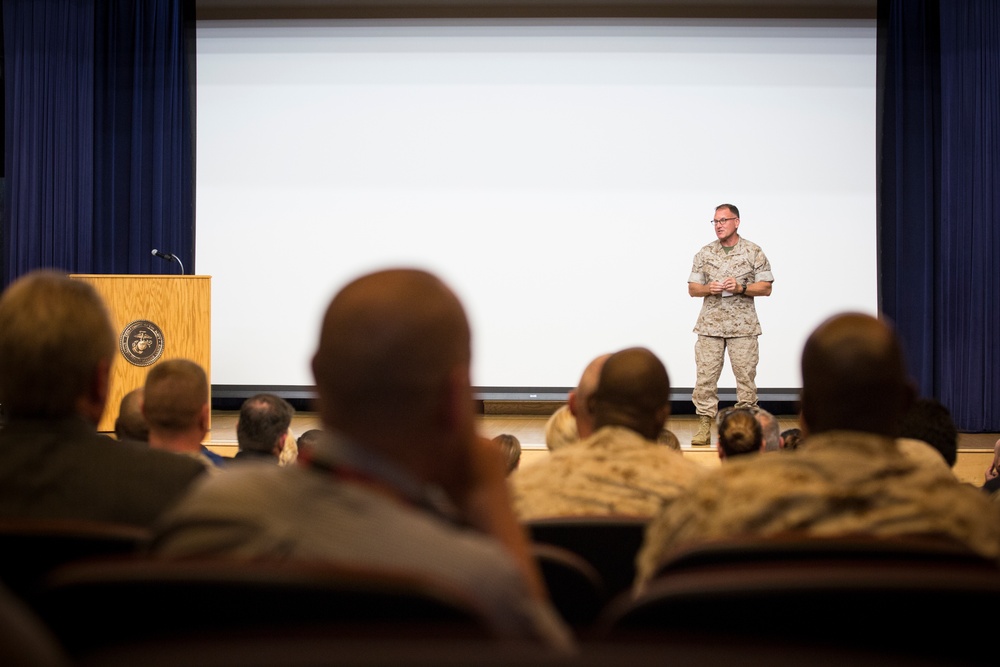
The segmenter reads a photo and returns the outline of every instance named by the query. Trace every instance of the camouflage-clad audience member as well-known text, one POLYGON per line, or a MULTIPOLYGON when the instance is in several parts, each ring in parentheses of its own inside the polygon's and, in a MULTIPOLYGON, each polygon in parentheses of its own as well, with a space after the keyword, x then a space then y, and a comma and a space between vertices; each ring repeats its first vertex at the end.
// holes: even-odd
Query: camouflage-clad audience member
POLYGON ((773 534, 791 530, 820 535, 860 533, 878 536, 917 535, 946 535, 988 557, 1000 560, 1000 508, 974 487, 961 483, 946 466, 929 467, 903 455, 896 443, 899 422, 914 397, 898 337, 887 323, 866 314, 849 313, 831 317, 810 335, 802 354, 801 428, 807 436, 797 450, 780 455, 745 457, 708 472, 698 485, 683 493, 650 523, 638 559, 637 589, 642 589, 659 566, 679 546, 742 534, 773 534))
POLYGON ((579 515, 619 515, 652 516, 700 474, 703 469, 673 448, 657 443, 670 412, 670 384, 666 369, 652 352, 644 348, 630 348, 611 355, 603 364, 596 390, 589 401, 594 420, 595 432, 578 443, 551 452, 548 459, 520 469, 511 478, 515 508, 522 519, 579 515))

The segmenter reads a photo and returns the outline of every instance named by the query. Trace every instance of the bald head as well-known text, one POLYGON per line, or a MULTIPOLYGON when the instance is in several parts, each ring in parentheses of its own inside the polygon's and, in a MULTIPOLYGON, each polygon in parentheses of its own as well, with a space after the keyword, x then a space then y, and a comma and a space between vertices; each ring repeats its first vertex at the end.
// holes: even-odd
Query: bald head
POLYGON ((900 342, 890 326, 877 318, 862 313, 847 313, 834 316, 822 323, 810 336, 805 344, 801 360, 803 387, 802 394, 802 419, 809 434, 838 429, 854 430, 894 436, 901 417, 913 399, 914 393, 907 373, 900 342))
POLYGON ((589 406, 591 398, 596 390, 603 365, 612 354, 603 354, 592 360, 587 366, 583 372, 576 388, 570 392, 568 399, 569 410, 575 418, 578 436, 582 439, 590 436, 595 429, 594 418, 589 406))
POLYGON ((332 300, 324 317, 318 348, 312 363, 323 418, 330 426, 354 432, 371 428, 373 419, 380 424, 410 428, 429 418, 436 395, 457 371, 463 372, 467 383, 471 352, 470 331, 464 310, 456 295, 439 279, 425 271, 409 269, 392 269, 365 275, 348 284, 332 300))
POLYGON ((666 368, 656 355, 646 348, 636 347, 626 349, 609 356, 603 365, 596 390, 590 401, 596 429, 606 426, 624 426, 637 432, 648 440, 656 441, 669 415, 670 403, 670 383, 666 368))

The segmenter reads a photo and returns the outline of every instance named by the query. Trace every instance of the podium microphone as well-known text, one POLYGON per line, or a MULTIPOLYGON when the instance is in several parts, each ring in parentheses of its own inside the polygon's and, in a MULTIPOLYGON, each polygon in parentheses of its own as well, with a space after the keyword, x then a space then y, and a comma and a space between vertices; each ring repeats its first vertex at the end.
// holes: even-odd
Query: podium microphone
POLYGON ((183 264, 177 256, 170 253, 165 253, 158 250, 154 248, 151 252, 152 255, 167 261, 177 262, 180 266, 182 275, 185 273, 183 264))

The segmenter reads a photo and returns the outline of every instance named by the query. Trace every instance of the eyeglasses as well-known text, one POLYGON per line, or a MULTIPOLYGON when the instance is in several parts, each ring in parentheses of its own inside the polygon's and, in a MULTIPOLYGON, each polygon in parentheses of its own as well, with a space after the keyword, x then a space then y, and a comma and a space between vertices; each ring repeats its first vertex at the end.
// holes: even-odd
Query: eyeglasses
POLYGON ((736 217, 730 217, 728 218, 714 219, 709 222, 714 226, 727 223, 727 222, 739 219, 736 217))

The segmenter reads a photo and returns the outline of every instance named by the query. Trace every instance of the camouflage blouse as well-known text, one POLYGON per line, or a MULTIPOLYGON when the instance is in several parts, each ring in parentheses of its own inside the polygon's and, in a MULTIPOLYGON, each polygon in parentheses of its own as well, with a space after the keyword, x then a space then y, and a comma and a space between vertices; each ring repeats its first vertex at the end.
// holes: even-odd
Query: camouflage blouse
MULTIPOLYGON (((760 247, 742 237, 728 254, 717 240, 703 247, 695 256, 689 281, 703 285, 732 276, 742 285, 764 281, 773 282, 770 263, 760 247)), ((761 329, 755 308, 753 297, 736 294, 731 296, 711 295, 704 297, 701 311, 694 330, 699 335, 719 337, 735 337, 761 335, 761 329)))

